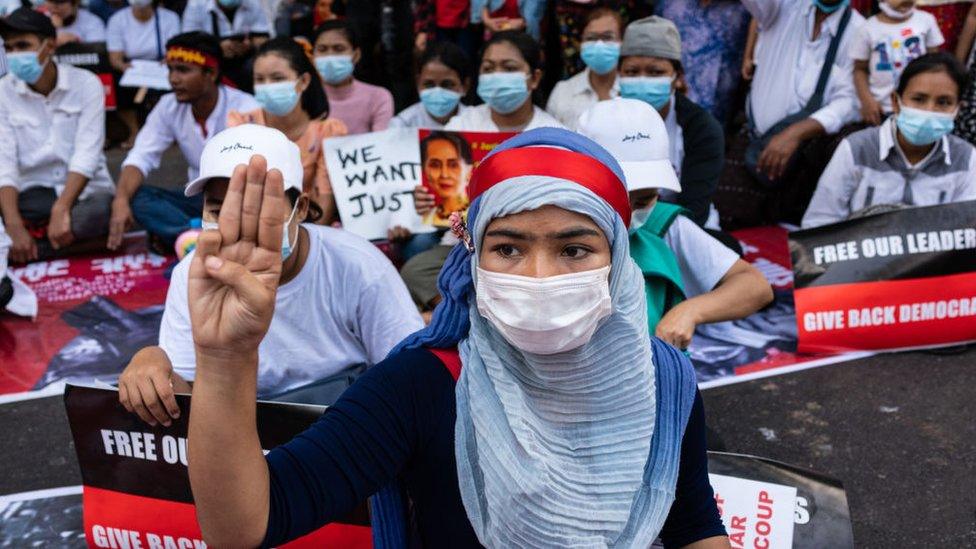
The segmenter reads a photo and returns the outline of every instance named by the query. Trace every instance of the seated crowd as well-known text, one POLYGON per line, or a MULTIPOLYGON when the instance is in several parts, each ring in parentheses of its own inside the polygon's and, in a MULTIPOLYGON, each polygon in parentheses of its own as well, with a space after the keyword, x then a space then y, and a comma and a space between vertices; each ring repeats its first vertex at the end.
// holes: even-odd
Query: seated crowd
MULTIPOLYGON (((146 231, 150 250, 170 256, 179 235, 200 226, 199 246, 173 268, 157 346, 140 350, 119 378, 120 403, 150 424, 169 425, 179 414, 175 393, 208 399, 191 420, 191 476, 203 533, 219 543, 278 544, 325 524, 398 479, 410 492, 420 535, 433 545, 559 545, 574 542, 647 545, 659 534, 667 547, 728 548, 708 481, 702 406, 686 359, 665 344, 686 349, 698 325, 747 317, 773 301, 772 289, 727 230, 784 222, 810 228, 841 221, 881 206, 912 207, 976 199, 976 94, 973 90, 976 5, 958 37, 944 35, 934 17, 910 0, 880 0, 880 12, 866 18, 846 0, 744 0, 734 7, 706 4, 701 10, 726 10, 736 38, 714 38, 722 58, 703 58, 693 20, 649 15, 626 21, 625 12, 595 2, 574 28, 579 58, 550 60, 566 1, 414 2, 413 79, 404 86, 371 84, 378 48, 394 59, 395 21, 374 22, 387 34, 371 36, 351 2, 282 2, 273 9, 256 0, 131 0, 125 4, 48 0, 41 5, 3 11, 0 91, 0 251, 14 264, 122 247, 125 234, 137 225, 146 231), (421 169, 428 179, 468 190, 456 205, 470 208, 466 226, 415 235, 402 226, 388 227, 392 261, 371 243, 343 229, 325 159, 323 140, 391 128, 435 130, 421 143, 421 169), (264 458, 253 432, 254 399, 276 397, 349 371, 365 372, 310 431, 264 458), (105 87, 96 74, 57 60, 59 47, 105 41, 118 92, 118 115, 130 134, 117 179, 107 169, 105 87), (165 62, 171 91, 164 94, 117 85, 134 61, 165 62), (469 172, 473 151, 452 131, 518 132, 469 172), (156 185, 166 151, 176 146, 187 164, 186 185, 178 190, 156 185), (590 382, 615 363, 615 386, 590 382), (528 482, 541 470, 556 489, 545 490, 528 482), (733 84, 699 75, 709 70, 735 75, 733 84), (594 498, 609 502, 604 514, 586 514, 594 498), (677 436, 649 445, 654 428, 677 436), (575 370, 571 381, 552 374, 568 363, 575 370), (737 104, 733 91, 743 80, 750 90, 737 104), (519 494, 521 506, 505 505, 510 492, 519 494), (564 449, 581 448, 585 465, 564 449), (601 429, 626 434, 609 441, 601 429), (323 488, 343 482, 341 495, 323 488), (576 75, 560 69, 582 63, 576 75), (252 489, 226 490, 241 481, 252 489)), ((422 184, 412 191, 418 217, 458 222, 422 184)))

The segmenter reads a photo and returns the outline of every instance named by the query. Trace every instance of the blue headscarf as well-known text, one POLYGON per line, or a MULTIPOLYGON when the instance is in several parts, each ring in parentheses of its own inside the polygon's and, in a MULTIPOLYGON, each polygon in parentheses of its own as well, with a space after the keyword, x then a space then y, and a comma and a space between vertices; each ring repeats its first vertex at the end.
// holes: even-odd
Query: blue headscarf
MULTIPOLYGON (((459 346, 463 365, 457 388, 457 419, 455 427, 455 452, 460 492, 470 522, 481 543, 490 547, 552 546, 649 547, 661 529, 674 498, 680 435, 652 441, 659 419, 655 379, 641 272, 629 257, 627 224, 607 201, 575 182, 550 176, 527 174, 497 183, 472 203, 468 217, 475 249, 479 249, 486 228, 493 219, 550 205, 589 216, 603 231, 611 245, 610 290, 613 312, 601 322, 590 342, 569 352, 544 356, 525 353, 509 344, 477 310, 473 287, 479 257, 460 244, 451 252, 437 282, 443 298, 429 326, 406 339, 393 353, 405 348, 459 346)), ((502 144, 493 154, 516 147, 556 145, 600 160, 624 181, 620 168, 605 150, 580 135, 554 128, 529 131, 502 144)), ((662 412, 682 425, 687 406, 674 406, 668 391, 662 412)))

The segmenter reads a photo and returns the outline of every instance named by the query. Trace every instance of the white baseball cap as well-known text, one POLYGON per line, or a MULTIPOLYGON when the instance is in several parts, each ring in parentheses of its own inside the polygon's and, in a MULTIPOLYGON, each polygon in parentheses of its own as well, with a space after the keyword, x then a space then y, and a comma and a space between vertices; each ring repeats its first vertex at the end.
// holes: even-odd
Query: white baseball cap
POLYGON ((303 191, 303 172, 299 147, 278 130, 257 124, 244 124, 221 131, 208 140, 201 155, 199 177, 188 183, 184 191, 185 196, 193 196, 203 191, 206 184, 211 178, 230 178, 238 165, 242 164, 247 165, 253 155, 261 155, 266 159, 268 170, 276 169, 283 175, 284 191, 293 188, 303 191))
POLYGON ((580 115, 578 122, 578 132, 594 141, 611 153, 621 166, 625 176, 628 191, 651 188, 664 189, 680 192, 681 187, 669 157, 669 139, 664 121, 656 110, 641 100, 618 97, 598 102, 580 115))

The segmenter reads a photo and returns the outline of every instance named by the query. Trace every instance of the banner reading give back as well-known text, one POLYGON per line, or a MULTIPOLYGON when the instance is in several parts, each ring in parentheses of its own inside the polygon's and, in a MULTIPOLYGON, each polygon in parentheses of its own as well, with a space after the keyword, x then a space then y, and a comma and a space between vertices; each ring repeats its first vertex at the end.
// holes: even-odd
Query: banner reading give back
MULTIPOLYGON (((170 427, 151 427, 120 406, 116 390, 67 385, 64 397, 66 410, 82 475, 84 532, 90 547, 120 548, 125 547, 198 549, 205 548, 196 519, 187 471, 187 435, 190 401, 188 396, 178 395, 177 400, 182 414, 170 427)), ((324 407, 291 404, 258 402, 257 427, 263 449, 270 449, 293 438, 322 414, 324 407)), ((366 548, 372 546, 368 512, 364 505, 351 516, 313 532, 288 544, 283 547, 327 547, 366 548)))
POLYGON ((794 293, 800 352, 827 352, 905 348, 951 344, 976 340, 976 201, 900 210, 791 233, 789 239, 795 278, 794 293))

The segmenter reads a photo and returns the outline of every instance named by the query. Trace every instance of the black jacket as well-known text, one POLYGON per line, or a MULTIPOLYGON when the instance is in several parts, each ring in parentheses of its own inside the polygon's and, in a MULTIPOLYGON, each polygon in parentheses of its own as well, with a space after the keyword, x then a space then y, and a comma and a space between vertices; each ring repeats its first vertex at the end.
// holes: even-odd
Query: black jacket
POLYGON ((678 196, 677 202, 690 212, 689 219, 702 226, 707 220, 712 197, 720 177, 724 160, 724 133, 721 125, 709 112, 681 94, 675 94, 675 108, 677 121, 683 132, 684 158, 682 163, 680 180, 682 191, 678 196))

